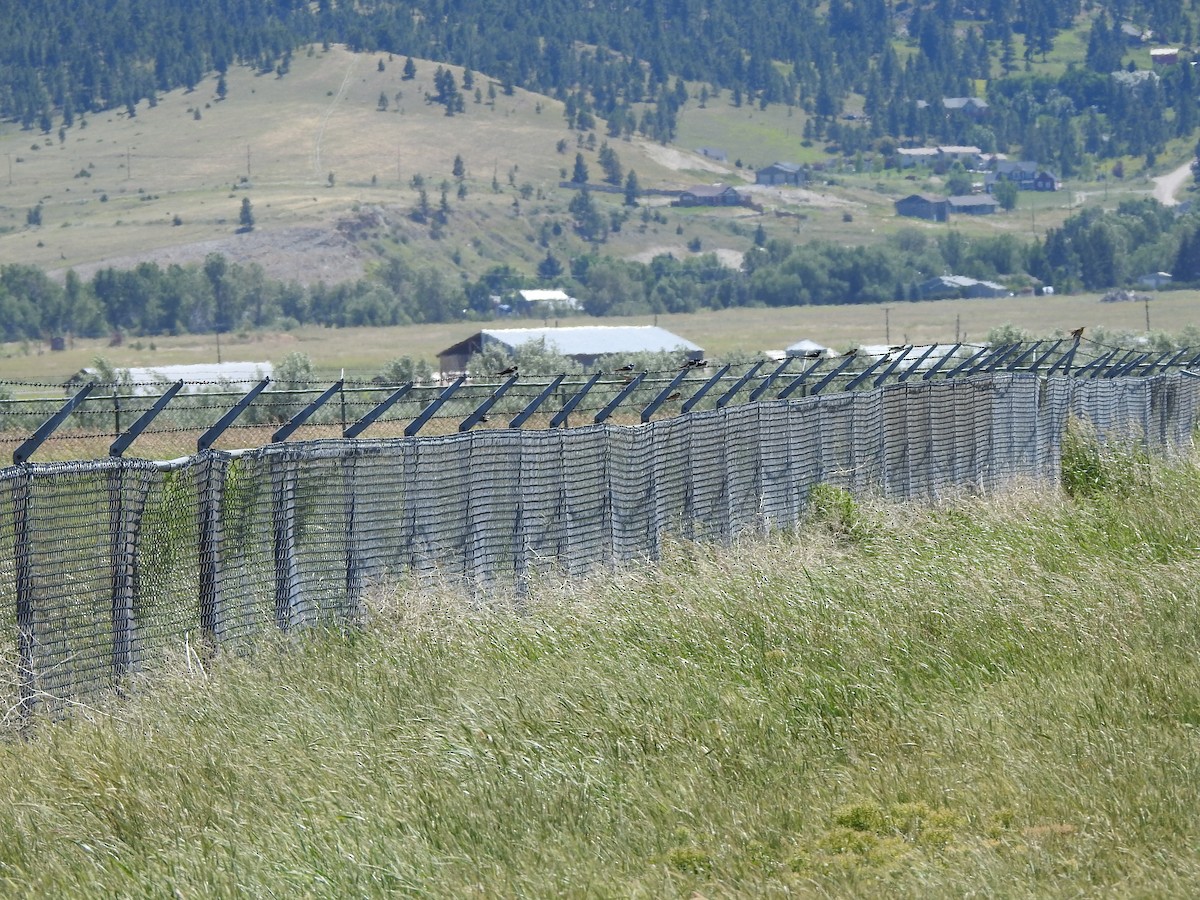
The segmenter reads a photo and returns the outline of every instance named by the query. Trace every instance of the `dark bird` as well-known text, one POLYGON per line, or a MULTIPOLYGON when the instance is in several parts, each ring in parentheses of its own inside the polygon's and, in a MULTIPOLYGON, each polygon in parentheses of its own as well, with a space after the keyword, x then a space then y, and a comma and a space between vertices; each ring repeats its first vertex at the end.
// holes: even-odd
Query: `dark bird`
POLYGON ((894 353, 902 351, 906 349, 906 345, 899 345, 895 346, 888 347, 888 353, 894 353))
POLYGON ((1084 332, 1084 327, 1081 327, 1074 329, 1070 332, 1070 336, 1076 341, 1081 340, 1084 332))
POLYGON ((620 367, 619 367, 613 371, 617 372, 632 372, 635 368, 634 364, 630 363, 620 367))
POLYGON ((682 365, 679 368, 679 370, 684 370, 692 368, 696 365, 696 361, 689 359, 684 361, 682 365))
POLYGON ((844 357, 849 357, 857 355, 857 348, 852 348, 841 355, 844 357))
POLYGON ((489 422, 489 418, 485 415, 480 417, 477 421, 478 424, 485 424, 489 422))
POLYGON ((514 365, 495 373, 496 376, 507 376, 515 374, 518 372, 518 365, 514 365))
POLYGON ((820 350, 808 350, 803 354, 804 358, 813 359, 823 356, 824 351, 820 350))
POLYGON ((665 398, 667 401, 676 400, 681 397, 681 393, 677 391, 671 394, 665 398))

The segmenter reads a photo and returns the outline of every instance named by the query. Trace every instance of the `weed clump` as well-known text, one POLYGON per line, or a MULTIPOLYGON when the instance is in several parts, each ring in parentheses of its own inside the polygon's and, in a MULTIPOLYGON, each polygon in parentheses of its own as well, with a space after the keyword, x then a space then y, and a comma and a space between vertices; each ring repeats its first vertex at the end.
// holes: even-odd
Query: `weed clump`
POLYGON ((1103 495, 1130 496, 1136 489, 1147 487, 1150 480, 1150 461, 1145 449, 1130 442, 1102 442, 1092 426, 1077 419, 1071 419, 1063 436, 1061 463, 1061 483, 1067 494, 1074 499, 1092 499, 1103 495))

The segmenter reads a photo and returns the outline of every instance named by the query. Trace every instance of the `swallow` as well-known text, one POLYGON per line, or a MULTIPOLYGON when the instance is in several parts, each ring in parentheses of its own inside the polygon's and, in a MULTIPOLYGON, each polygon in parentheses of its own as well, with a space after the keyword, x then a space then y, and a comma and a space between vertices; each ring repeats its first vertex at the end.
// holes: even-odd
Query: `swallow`
POLYGON ((1071 331, 1070 334, 1073 340, 1077 341, 1081 340, 1084 332, 1084 327, 1081 326, 1071 331))
POLYGON ((477 424, 485 424, 489 422, 489 418, 485 415, 480 417, 477 421, 477 424))
POLYGON ((632 363, 619 367, 614 370, 616 372, 630 372, 634 371, 635 367, 632 363))
POLYGON ((813 359, 821 357, 823 355, 823 351, 817 350, 809 350, 804 353, 804 357, 809 359, 813 359))
POLYGON ((689 359, 684 361, 682 365, 679 368, 680 371, 692 368, 696 365, 696 361, 689 359))
POLYGON ((518 365, 514 365, 495 373, 496 376, 507 376, 515 374, 518 372, 518 365))
POLYGON ((888 347, 888 354, 899 352, 906 349, 906 345, 899 345, 895 346, 888 347))
POLYGON ((858 352, 857 348, 852 348, 841 355, 844 357, 848 357, 855 356, 858 352))
POLYGON ((664 398, 668 401, 676 400, 681 397, 681 393, 677 391, 664 398))

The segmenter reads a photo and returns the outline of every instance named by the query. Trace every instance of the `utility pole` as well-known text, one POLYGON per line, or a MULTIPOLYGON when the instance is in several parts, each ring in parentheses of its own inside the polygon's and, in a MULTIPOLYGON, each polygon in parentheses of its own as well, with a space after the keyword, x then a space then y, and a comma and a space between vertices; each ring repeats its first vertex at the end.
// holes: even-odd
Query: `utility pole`
POLYGON ((246 166, 247 180, 251 180, 251 149, 249 144, 246 145, 246 166))
POLYGON ((884 307, 885 319, 885 343, 889 345, 891 344, 890 333, 890 307, 884 307))
POLYGON ((1149 304, 1150 295, 1145 293, 1144 298, 1145 322, 1147 334, 1151 331, 1149 304))

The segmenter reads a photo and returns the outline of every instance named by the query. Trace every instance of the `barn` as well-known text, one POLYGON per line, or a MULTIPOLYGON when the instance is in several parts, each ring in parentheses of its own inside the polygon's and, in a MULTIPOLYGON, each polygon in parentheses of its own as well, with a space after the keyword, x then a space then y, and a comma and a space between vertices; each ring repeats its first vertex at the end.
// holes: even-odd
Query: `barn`
POLYGON ((574 326, 568 327, 504 329, 485 329, 441 351, 437 356, 442 374, 465 371, 471 357, 496 345, 511 353, 526 343, 544 341, 546 348, 575 360, 584 366, 592 366, 601 356, 647 352, 679 352, 682 359, 702 359, 705 355, 701 347, 659 326, 574 326))

